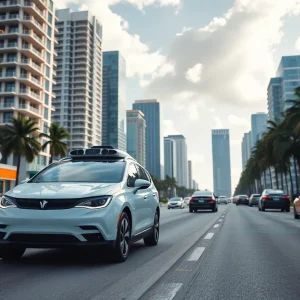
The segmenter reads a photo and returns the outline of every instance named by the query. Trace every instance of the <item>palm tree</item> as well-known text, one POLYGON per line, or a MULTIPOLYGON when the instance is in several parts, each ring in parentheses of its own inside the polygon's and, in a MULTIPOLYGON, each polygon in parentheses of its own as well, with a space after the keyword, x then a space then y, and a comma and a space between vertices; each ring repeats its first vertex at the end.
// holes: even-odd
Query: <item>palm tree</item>
POLYGON ((46 138, 49 140, 43 144, 42 149, 45 150, 49 144, 50 147, 50 156, 49 163, 50 165, 53 161, 53 157, 58 156, 66 156, 67 151, 67 147, 68 147, 66 143, 62 141, 70 138, 70 135, 67 130, 63 127, 56 123, 51 123, 50 127, 48 128, 49 130, 49 134, 43 133, 39 134, 41 138, 46 138))
POLYGON ((5 163, 6 162, 7 152, 6 147, 7 141, 6 143, 6 138, 3 132, 1 130, 0 135, 0 153, 2 156, 1 160, 0 158, 0 164, 1 162, 5 163))
POLYGON ((32 135, 37 132, 38 128, 36 123, 29 119, 25 119, 22 115, 16 118, 12 118, 12 125, 7 125, 3 128, 2 132, 5 136, 6 150, 7 154, 13 153, 17 155, 17 174, 16 181, 15 185, 18 185, 21 157, 25 157, 26 161, 29 163, 33 161, 35 157, 39 154, 41 147, 40 143, 32 135))
POLYGON ((170 192, 169 194, 168 192, 168 197, 170 197, 170 194, 174 195, 175 197, 175 194, 174 189, 176 192, 177 184, 176 179, 167 175, 166 174, 165 181, 164 179, 166 187, 169 191, 170 188, 170 192))

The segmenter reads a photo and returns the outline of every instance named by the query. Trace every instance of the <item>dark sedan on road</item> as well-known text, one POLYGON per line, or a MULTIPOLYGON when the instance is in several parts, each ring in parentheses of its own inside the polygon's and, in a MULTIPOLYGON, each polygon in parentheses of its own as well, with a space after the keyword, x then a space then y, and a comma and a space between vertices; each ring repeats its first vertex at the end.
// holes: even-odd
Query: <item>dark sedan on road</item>
POLYGON ((261 197, 260 198, 258 207, 259 211, 264 211, 267 209, 281 209, 282 212, 287 211, 285 212, 290 212, 290 199, 288 195, 283 191, 281 190, 267 189, 265 190, 264 190, 261 197))
POLYGON ((192 196, 190 199, 189 204, 189 210, 192 214, 192 212, 197 212, 197 210, 212 210, 212 212, 217 212, 218 210, 218 204, 215 196, 212 192, 208 191, 196 191, 192 196))
POLYGON ((250 197, 249 202, 249 206, 252 207, 254 205, 258 205, 259 201, 259 200, 261 196, 260 194, 252 194, 250 197))
POLYGON ((236 196, 236 206, 241 205, 239 204, 249 205, 249 199, 247 195, 240 195, 236 196))

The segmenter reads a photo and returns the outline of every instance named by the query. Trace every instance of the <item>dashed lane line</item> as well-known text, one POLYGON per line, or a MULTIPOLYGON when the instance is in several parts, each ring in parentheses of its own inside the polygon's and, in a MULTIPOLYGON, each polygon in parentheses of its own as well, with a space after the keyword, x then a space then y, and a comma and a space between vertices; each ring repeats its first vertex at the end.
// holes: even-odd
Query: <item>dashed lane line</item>
POLYGON ((217 228, 221 225, 217 224, 216 224, 213 226, 213 228, 217 228))
POLYGON ((212 238, 214 235, 214 233, 207 233, 207 235, 203 238, 206 239, 212 239, 212 238))
POLYGON ((187 261, 198 261, 201 256, 203 253, 205 249, 205 247, 197 247, 188 258, 187 261))

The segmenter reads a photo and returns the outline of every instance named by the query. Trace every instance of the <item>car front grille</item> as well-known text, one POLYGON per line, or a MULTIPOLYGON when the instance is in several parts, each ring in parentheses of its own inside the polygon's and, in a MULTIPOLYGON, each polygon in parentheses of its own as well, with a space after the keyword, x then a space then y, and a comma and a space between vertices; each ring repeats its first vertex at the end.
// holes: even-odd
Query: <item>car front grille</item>
POLYGON ((18 198, 14 198, 14 200, 18 208, 25 209, 47 210, 48 210, 69 209, 73 207, 77 204, 80 199, 30 199, 18 198), (43 206, 42 203, 44 200, 48 202, 43 206))
POLYGON ((13 233, 15 234, 11 234, 8 238, 8 241, 12 242, 23 243, 34 243, 38 244, 41 243, 60 244, 67 243, 75 243, 80 241, 74 236, 66 234, 21 234, 13 233))

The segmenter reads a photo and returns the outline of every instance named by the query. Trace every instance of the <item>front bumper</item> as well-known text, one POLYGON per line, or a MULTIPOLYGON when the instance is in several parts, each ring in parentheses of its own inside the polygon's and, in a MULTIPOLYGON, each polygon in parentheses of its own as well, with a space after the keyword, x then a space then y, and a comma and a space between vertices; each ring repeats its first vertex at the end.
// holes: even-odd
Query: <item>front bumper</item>
POLYGON ((112 207, 108 207, 103 209, 97 209, 93 210, 81 208, 76 208, 60 210, 33 210, 14 208, 0 209, 0 245, 21 245, 27 248, 56 248, 72 246, 91 246, 112 244, 116 239, 118 215, 117 211, 113 214, 112 207))

